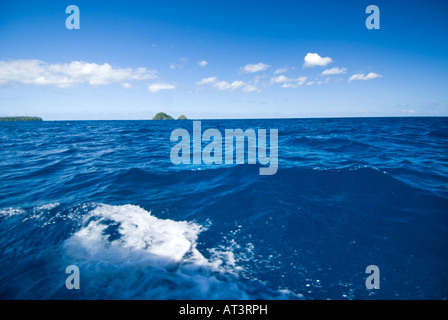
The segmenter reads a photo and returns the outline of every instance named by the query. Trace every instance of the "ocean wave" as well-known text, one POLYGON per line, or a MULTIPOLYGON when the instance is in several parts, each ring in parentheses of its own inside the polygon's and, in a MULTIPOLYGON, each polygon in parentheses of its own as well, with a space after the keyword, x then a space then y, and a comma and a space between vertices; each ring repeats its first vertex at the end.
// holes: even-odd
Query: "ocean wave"
POLYGON ((4 155, 0 160, 0 299, 201 299, 388 299, 447 298, 446 278, 448 209, 446 118, 404 119, 316 119, 203 121, 203 129, 215 128, 223 132, 228 128, 275 128, 279 130, 279 162, 277 174, 270 176, 259 176, 259 164, 191 165, 173 165, 170 160, 170 132, 179 126, 191 131, 191 122, 114 121, 44 122, 37 124, 16 123, 0 126, 4 155), (365 266, 377 264, 382 271, 382 288, 373 292, 365 289, 365 266), (76 264, 81 271, 81 290, 65 289, 65 267, 76 264))
MULTIPOLYGON (((12 279, 4 280, 0 297, 5 297, 12 292, 9 288, 17 286, 17 282, 31 286, 30 277, 39 279, 40 290, 34 288, 8 297, 23 299, 64 299, 68 298, 89 299, 299 299, 304 297, 285 288, 271 289, 261 282, 240 276, 243 271, 233 250, 237 246, 236 242, 228 246, 211 247, 207 249, 207 259, 198 248, 199 233, 206 231, 211 224, 157 218, 139 206, 131 205, 84 204, 68 210, 57 203, 53 203, 33 208, 27 211, 20 208, 7 208, 0 210, 0 217, 21 215, 23 219, 14 223, 15 237, 23 237, 22 233, 46 234, 40 243, 34 239, 32 245, 21 243, 17 249, 28 251, 28 259, 42 262, 46 267, 44 271, 38 267, 12 279), (62 286, 63 281, 54 281, 57 273, 62 280, 67 276, 60 271, 69 265, 76 265, 80 268, 82 289, 78 295, 74 295, 62 286)), ((3 264, 18 258, 11 248, 15 241, 13 237, 9 247, 5 252, 3 264)), ((18 269, 29 266, 28 262, 18 260, 18 269)))
POLYGON ((132 287, 131 292, 126 292, 127 298, 164 299, 245 299, 266 297, 273 298, 296 298, 301 296, 265 288, 262 292, 257 292, 262 283, 256 283, 256 290, 240 280, 239 274, 243 269, 236 264, 234 253, 228 248, 210 248, 211 256, 207 260, 197 248, 198 236, 208 227, 192 222, 156 218, 149 212, 137 206, 131 205, 114 206, 101 204, 83 218, 81 229, 64 242, 64 249, 71 258, 84 269, 108 271, 108 284, 104 283, 104 275, 95 277, 88 285, 93 291, 106 285, 107 289, 98 294, 105 295, 109 298, 120 297, 125 288, 132 287))

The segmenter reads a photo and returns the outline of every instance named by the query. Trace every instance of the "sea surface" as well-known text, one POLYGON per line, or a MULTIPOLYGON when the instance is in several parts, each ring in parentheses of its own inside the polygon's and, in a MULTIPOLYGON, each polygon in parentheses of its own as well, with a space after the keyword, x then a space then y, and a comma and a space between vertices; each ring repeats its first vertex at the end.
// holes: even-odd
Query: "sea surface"
POLYGON ((170 133, 177 128, 184 128, 192 134, 193 121, 57 121, 0 123, 0 299, 448 299, 448 118, 342 118, 325 119, 202 120, 202 130, 215 127, 224 135, 225 129, 278 129, 278 172, 269 176, 259 175, 260 164, 174 165, 170 160, 170 151, 175 142, 170 141, 170 133), (79 267, 80 289, 66 289, 66 268, 71 265, 79 267), (375 264, 379 269, 379 289, 366 289, 366 267, 375 264))

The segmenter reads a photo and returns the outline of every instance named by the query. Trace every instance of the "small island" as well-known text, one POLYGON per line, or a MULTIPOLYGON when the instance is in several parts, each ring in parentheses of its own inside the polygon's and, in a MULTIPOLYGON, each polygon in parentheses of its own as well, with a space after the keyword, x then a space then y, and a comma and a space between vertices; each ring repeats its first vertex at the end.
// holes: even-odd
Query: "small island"
POLYGON ((160 112, 156 114, 153 118, 153 120, 174 120, 174 118, 167 114, 163 112, 160 112))
POLYGON ((17 116, 15 117, 0 117, 0 122, 4 122, 19 121, 43 121, 43 119, 39 117, 21 116, 17 116))
MULTIPOLYGON (((175 119, 171 116, 163 112, 159 112, 154 116, 152 120, 173 120, 175 119)), ((179 116, 178 120, 187 120, 187 117, 184 115, 180 115, 182 116, 179 116)))

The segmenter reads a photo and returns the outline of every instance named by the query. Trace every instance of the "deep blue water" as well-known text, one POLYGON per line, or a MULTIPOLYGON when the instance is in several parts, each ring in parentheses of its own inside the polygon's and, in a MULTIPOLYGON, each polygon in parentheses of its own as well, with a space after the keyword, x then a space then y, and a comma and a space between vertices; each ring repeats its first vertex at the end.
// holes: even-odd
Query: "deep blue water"
POLYGON ((273 176, 259 176, 259 164, 227 165, 173 165, 170 160, 170 132, 181 127, 192 133, 192 121, 75 121, 0 123, 0 298, 9 299, 448 299, 448 118, 348 118, 340 119, 237 120, 203 120, 202 128, 231 129, 279 129, 279 171, 273 176), (81 289, 67 290, 65 268, 75 264, 80 269, 81 289), (377 265, 380 270, 380 289, 368 290, 365 285, 367 265, 377 265))

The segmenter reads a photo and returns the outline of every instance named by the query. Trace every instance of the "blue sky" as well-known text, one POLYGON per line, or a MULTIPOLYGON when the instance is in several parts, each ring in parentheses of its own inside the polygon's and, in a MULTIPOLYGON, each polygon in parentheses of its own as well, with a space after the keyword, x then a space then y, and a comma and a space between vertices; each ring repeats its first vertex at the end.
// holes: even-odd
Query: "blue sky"
POLYGON ((238 118, 380 116, 448 116, 448 4, 444 1, 254 1, 94 1, 0 1, 0 115, 37 115, 49 120, 71 119, 149 119, 157 112, 164 111, 176 117, 183 113, 190 118, 238 118), (380 8, 380 30, 368 30, 365 25, 366 7, 372 3, 380 8), (67 30, 65 8, 73 3, 80 9, 80 30, 67 30))

